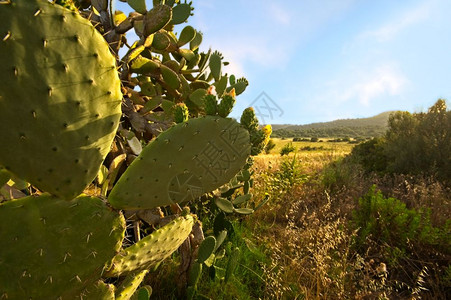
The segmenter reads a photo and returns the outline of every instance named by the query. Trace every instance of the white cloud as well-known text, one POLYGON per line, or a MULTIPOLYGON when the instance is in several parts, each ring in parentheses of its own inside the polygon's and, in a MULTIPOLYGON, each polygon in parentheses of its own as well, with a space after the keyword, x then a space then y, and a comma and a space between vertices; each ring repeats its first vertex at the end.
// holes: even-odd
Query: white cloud
POLYGON ((282 8, 283 3, 282 2, 278 4, 271 3, 271 4, 267 6, 267 12, 269 16, 271 16, 275 22, 281 25, 286 26, 290 25, 292 18, 292 17, 289 11, 282 8))
POLYGON ((391 21, 374 30, 369 30, 362 33, 356 38, 360 40, 374 39, 379 42, 385 42, 391 40, 395 38, 404 30, 410 27, 418 24, 429 19, 431 15, 432 7, 435 1, 427 1, 407 11, 402 14, 397 16, 391 21))
POLYGON ((404 91, 409 82, 406 76, 398 69, 394 63, 387 63, 370 70, 353 70, 340 75, 339 79, 333 80, 326 84, 325 92, 319 98, 327 99, 333 101, 337 104, 348 102, 353 102, 365 106, 370 106, 372 101, 382 96, 394 96, 401 95, 404 91))

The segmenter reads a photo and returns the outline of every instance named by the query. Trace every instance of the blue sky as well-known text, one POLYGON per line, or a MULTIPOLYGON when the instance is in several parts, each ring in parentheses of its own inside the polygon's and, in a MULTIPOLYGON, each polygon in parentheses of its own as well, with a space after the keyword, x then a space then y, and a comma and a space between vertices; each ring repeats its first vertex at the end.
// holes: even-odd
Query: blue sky
MULTIPOLYGON (((386 0, 374 1, 358 0, 244 1, 225 1, 193 0, 194 14, 189 20, 188 24, 203 32, 202 50, 219 50, 230 64, 224 71, 237 77, 245 76, 250 82, 248 89, 238 97, 232 116, 239 117, 241 111, 252 103, 259 107, 265 123, 280 124, 304 124, 344 118, 368 117, 387 110, 424 111, 439 98, 451 99, 451 0, 386 0), (274 110, 272 116, 265 112, 263 106, 265 100, 274 110)), ((178 25, 175 32, 180 31, 186 25, 178 25)))

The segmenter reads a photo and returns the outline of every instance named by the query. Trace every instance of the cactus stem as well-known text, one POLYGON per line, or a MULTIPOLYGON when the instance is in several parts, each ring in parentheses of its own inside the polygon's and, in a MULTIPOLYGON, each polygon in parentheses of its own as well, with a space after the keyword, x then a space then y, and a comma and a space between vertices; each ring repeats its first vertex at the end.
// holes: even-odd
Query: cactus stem
POLYGON ((9 30, 5 36, 4 35, 3 41, 5 41, 11 37, 11 33, 9 30))

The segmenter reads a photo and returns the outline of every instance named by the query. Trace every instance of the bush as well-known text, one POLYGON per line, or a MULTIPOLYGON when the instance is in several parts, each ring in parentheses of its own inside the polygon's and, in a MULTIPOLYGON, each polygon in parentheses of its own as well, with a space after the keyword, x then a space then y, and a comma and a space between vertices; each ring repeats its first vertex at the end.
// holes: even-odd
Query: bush
POLYGON ((385 198, 380 191, 376 191, 374 184, 367 194, 359 199, 359 209, 355 210, 353 214, 352 221, 354 228, 358 230, 356 244, 358 248, 365 248, 369 239, 382 247, 389 247, 391 254, 397 253, 401 256, 417 247, 424 246, 430 246, 434 247, 440 245, 449 250, 451 245, 449 238, 449 223, 442 228, 433 227, 431 224, 430 216, 427 210, 420 210, 408 209, 404 203, 397 199, 393 198, 385 198))
POLYGON ((351 155, 364 167, 366 171, 372 171, 389 173, 418 175, 419 174, 432 175, 447 183, 451 183, 451 111, 447 110, 445 101, 440 99, 425 113, 413 113, 397 111, 389 116, 388 129, 384 138, 373 139, 355 147, 351 155))
POLYGON ((365 171, 370 172, 377 172, 381 173, 386 171, 387 165, 387 157, 385 153, 384 145, 385 141, 383 138, 374 138, 358 145, 357 145, 352 149, 351 156, 354 160, 361 164, 365 171))
POLYGON ((296 149, 291 142, 283 146, 280 152, 281 157, 282 156, 287 155, 290 153, 295 151, 296 149))

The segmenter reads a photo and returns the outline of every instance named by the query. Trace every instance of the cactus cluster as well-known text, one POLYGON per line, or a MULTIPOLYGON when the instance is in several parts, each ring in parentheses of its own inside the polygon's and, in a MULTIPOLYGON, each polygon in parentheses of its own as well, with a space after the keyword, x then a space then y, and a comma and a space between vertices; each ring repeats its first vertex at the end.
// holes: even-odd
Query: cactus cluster
POLYGON ((231 201, 235 213, 251 213, 244 207, 237 207, 250 199, 249 189, 251 185, 249 155, 256 154, 269 135, 258 127, 255 115, 242 118, 241 123, 227 117, 235 104, 236 96, 244 91, 249 82, 222 73, 223 55, 216 51, 199 52, 203 34, 187 25, 176 35, 176 26, 186 22, 193 10, 191 3, 175 1, 154 1, 150 10, 144 0, 130 0, 126 2, 136 11, 127 16, 119 11, 113 11, 112 0, 70 0, 50 2, 46 0, 0 0, 0 93, 0 145, 0 190, 0 238, 8 247, 0 247, 0 299, 128 299, 150 294, 151 289, 147 287, 137 290, 149 270, 176 251, 188 238, 197 219, 195 215, 181 211, 179 206, 207 194, 220 193, 223 200, 240 187, 244 187, 243 195, 231 201), (130 217, 142 216, 161 206, 171 206, 172 215, 156 214, 155 222, 143 217, 136 219, 130 217), (126 239, 126 227, 131 221, 136 230, 134 242, 126 239), (132 29, 140 40, 128 45, 126 33, 132 29), (141 238, 139 223, 155 229, 141 238), (119 50, 128 47, 125 55, 119 59, 119 50))

